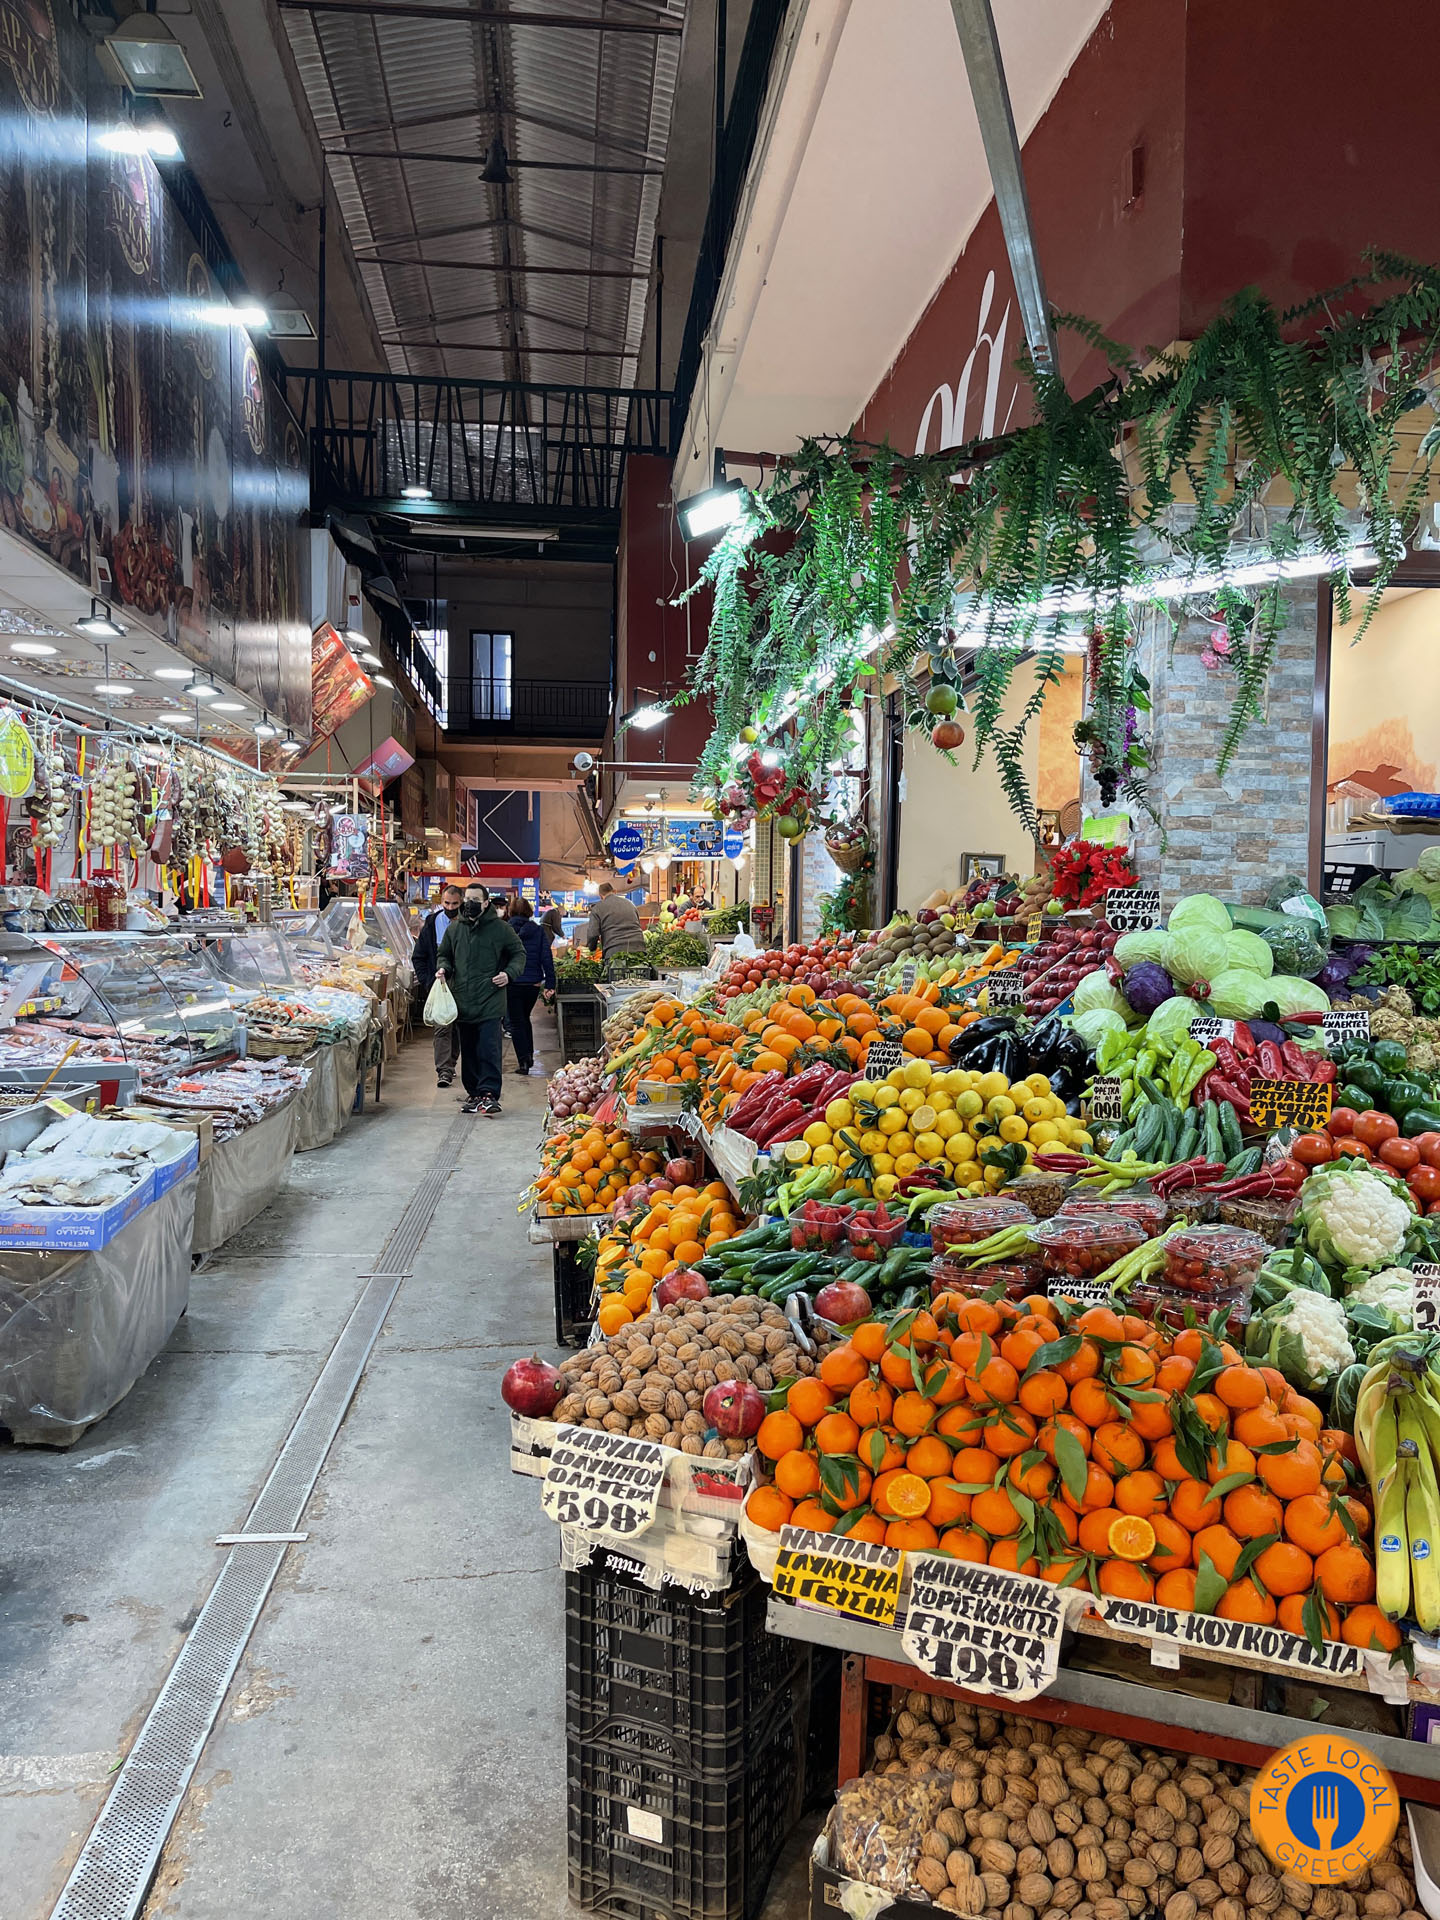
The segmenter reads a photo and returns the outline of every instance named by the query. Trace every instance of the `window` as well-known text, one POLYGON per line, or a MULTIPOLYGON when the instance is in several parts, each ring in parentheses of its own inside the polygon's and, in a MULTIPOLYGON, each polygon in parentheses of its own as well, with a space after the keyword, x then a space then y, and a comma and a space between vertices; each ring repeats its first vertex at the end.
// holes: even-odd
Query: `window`
POLYGON ((476 720, 507 722, 512 719, 511 691, 512 685, 512 635, 507 633, 471 632, 472 717, 476 720))
POLYGON ((448 712, 448 628, 442 625, 416 628, 416 637, 420 647, 433 668, 436 692, 433 698, 427 688, 421 687, 428 703, 442 728, 447 724, 448 712))

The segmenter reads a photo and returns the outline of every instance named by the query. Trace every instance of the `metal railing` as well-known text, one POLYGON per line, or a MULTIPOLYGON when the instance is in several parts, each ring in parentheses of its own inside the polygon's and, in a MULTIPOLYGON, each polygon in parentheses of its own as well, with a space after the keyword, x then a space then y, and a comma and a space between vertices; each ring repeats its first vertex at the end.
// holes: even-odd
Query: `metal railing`
POLYGON ((447 734, 505 738, 554 738, 583 742, 603 740, 609 718, 611 698, 608 682, 557 682, 451 675, 446 726, 447 734))
POLYGON ((334 372, 301 369, 290 374, 290 398, 312 446, 312 504, 356 507, 401 503, 407 488, 424 488, 436 508, 473 508, 515 519, 556 514, 588 517, 618 514, 627 453, 667 454, 670 441, 670 394, 651 390, 334 372))

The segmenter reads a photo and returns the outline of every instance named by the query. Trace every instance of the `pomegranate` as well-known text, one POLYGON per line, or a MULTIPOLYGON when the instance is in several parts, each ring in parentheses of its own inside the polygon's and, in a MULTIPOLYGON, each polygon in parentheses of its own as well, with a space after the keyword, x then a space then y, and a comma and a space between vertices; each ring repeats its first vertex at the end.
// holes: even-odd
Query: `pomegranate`
POLYGON ((527 1359, 518 1359, 508 1368, 501 1382, 502 1400, 516 1413, 529 1418, 548 1418, 563 1397, 564 1389, 561 1375, 555 1367, 533 1355, 527 1359))
POLYGON ((695 1184, 696 1170, 693 1160, 685 1158, 675 1158, 666 1163, 665 1178, 675 1186, 695 1184))
POLYGON ((868 1316, 871 1310, 871 1300, 864 1287, 855 1282, 837 1281, 824 1286, 815 1297, 814 1306, 816 1314, 836 1326, 848 1327, 868 1316))
POLYGON ((655 1301, 658 1306, 665 1307, 678 1300, 687 1299, 699 1300, 709 1297, 709 1286, 702 1275, 692 1269, 677 1268, 663 1278, 655 1289, 655 1301))
POLYGON ((965 737, 964 729, 954 720, 942 720, 931 729, 932 743, 940 750, 952 750, 963 744, 965 737))
POLYGON ((721 1439, 750 1438, 758 1431, 766 1412, 766 1403, 759 1390, 746 1381, 726 1381, 718 1383, 706 1392, 702 1405, 704 1416, 721 1439))

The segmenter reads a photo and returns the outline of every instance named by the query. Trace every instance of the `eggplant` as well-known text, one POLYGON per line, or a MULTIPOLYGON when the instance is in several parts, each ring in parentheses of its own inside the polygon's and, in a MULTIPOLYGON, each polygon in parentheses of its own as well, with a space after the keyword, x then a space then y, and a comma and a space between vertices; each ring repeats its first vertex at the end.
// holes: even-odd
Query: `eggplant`
POLYGON ((950 1055, 953 1062, 973 1065, 970 1055, 1001 1035, 1014 1035, 1017 1023, 1014 1015, 986 1016, 968 1025, 950 1044, 950 1055))

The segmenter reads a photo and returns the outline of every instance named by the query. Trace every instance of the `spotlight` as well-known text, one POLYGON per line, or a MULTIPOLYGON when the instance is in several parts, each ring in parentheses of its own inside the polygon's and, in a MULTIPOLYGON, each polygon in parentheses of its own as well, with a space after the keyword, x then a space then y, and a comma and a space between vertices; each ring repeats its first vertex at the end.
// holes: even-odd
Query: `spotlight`
POLYGON ((109 603, 92 596, 89 614, 75 621, 75 629, 91 638, 105 640, 122 637, 126 631, 113 617, 109 603))
POLYGON ((267 711, 260 720, 254 723, 252 730, 257 739, 264 740, 275 738, 280 731, 269 719, 267 711))
POLYGON ((203 674, 195 677, 181 690, 185 695, 197 700, 214 700, 222 697, 223 689, 203 674))
MULTIPOLYGON (((683 538, 692 541, 731 525, 742 517, 744 511, 745 489, 741 482, 722 482, 678 502, 677 511, 683 538)), ((717 455, 717 466, 722 463, 717 455)))

